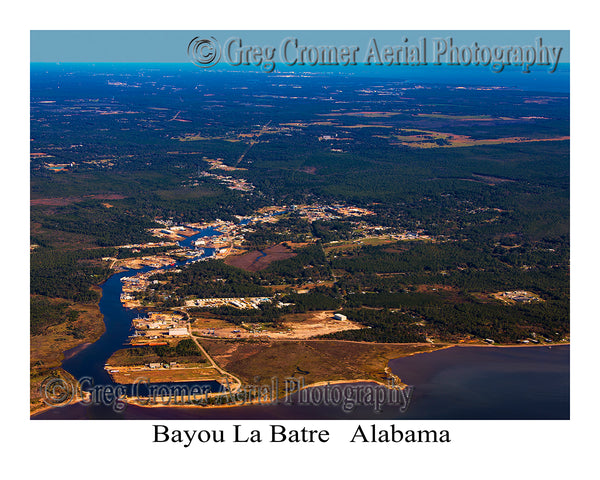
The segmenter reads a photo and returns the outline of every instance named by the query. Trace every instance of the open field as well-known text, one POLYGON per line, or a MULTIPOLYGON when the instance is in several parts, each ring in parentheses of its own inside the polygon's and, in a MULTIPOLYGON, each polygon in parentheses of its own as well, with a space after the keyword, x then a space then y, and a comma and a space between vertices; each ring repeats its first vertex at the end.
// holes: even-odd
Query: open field
POLYGON ((195 335, 199 335, 202 330, 211 329, 227 329, 232 330, 230 329, 238 328, 231 323, 221 319, 215 318, 208 312, 194 312, 192 319, 192 333, 195 335))
POLYGON ((451 133, 416 129, 403 129, 403 132, 410 132, 412 135, 395 135, 391 137, 379 136, 381 138, 393 139, 398 142, 398 145, 408 146, 414 148, 434 148, 465 147, 521 143, 556 141, 561 141, 570 140, 569 136, 542 138, 511 137, 487 139, 474 139, 467 135, 459 135, 451 133))
POLYGON ((287 247, 282 244, 278 244, 261 251, 256 250, 240 255, 226 257, 225 263, 231 266, 241 268, 247 271, 255 272, 265 269, 271 263, 278 260, 282 260, 296 256, 297 254, 287 247))
POLYGON ((331 242, 323 246, 324 253, 347 251, 361 248, 364 245, 380 245, 397 242, 397 240, 392 238, 388 235, 382 235, 384 236, 367 237, 355 240, 347 241, 331 242))
POLYGON ((359 124, 355 125, 335 125, 336 128, 354 129, 369 128, 395 128, 391 125, 375 124, 359 124))
POLYGON ((405 114, 402 112, 386 112, 364 111, 359 111, 355 112, 336 113, 318 114, 316 115, 320 116, 353 116, 367 118, 386 118, 405 114))
POLYGON ((256 341, 250 342, 204 339, 200 339, 200 343, 221 367, 246 382, 251 382, 258 378, 267 379, 277 377, 282 385, 285 378, 294 377, 303 377, 306 385, 326 381, 373 380, 383 382, 387 377, 385 369, 390 359, 434 350, 440 348, 427 344, 381 344, 318 340, 282 341, 256 341))
POLYGON ((470 121, 486 121, 509 120, 516 120, 518 119, 507 117, 498 117, 496 118, 489 115, 459 115, 437 114, 430 114, 421 113, 414 115, 417 117, 429 118, 440 119, 470 121))
POLYGON ((293 290, 301 290, 307 292, 312 289, 319 287, 323 287, 332 288, 336 282, 333 281, 319 281, 315 283, 310 283, 295 285, 286 284, 280 285, 270 285, 265 287, 274 292, 280 292, 285 291, 291 288, 293 290))
POLYGON ((141 366, 128 366, 110 367, 109 374, 115 383, 126 384, 132 384, 141 379, 149 383, 178 382, 217 380, 223 376, 217 370, 212 367, 200 366, 190 366, 175 368, 160 368, 152 369, 141 366))

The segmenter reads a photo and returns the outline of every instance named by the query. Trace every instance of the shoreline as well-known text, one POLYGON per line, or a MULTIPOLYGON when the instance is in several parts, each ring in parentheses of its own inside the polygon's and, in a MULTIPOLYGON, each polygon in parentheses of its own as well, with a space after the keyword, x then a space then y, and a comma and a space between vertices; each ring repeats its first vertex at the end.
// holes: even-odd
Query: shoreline
MULTIPOLYGON (((529 344, 475 344, 471 345, 459 344, 454 344, 450 346, 454 347, 480 347, 503 348, 519 348, 542 347, 565 346, 570 346, 570 340, 569 342, 551 343, 529 344)), ((416 352, 419 353, 428 353, 426 352, 416 352)))
POLYGON ((82 402, 84 398, 78 397, 74 399, 67 404, 58 406, 45 404, 41 407, 37 409, 33 412, 30 412, 30 420, 43 413, 50 410, 69 406, 78 404, 82 402))
MULTIPOLYGON (((270 402, 255 400, 240 403, 195 405, 191 404, 162 404, 142 405, 131 399, 123 399, 126 404, 144 408, 165 408, 194 409, 201 408, 205 409, 226 408, 231 408, 258 405, 269 405, 270 402)), ((432 351, 415 352, 389 360, 394 360, 444 350, 455 347, 487 347, 496 348, 535 347, 570 346, 570 342, 566 343, 554 344, 514 344, 516 345, 508 344, 497 345, 481 344, 468 345, 462 344, 449 344, 432 351)), ((311 388, 340 384, 371 383, 385 387, 391 390, 390 385, 374 379, 352 379, 350 380, 342 380, 320 381, 309 384, 294 392, 295 393, 311 388)), ((398 380, 398 387, 403 390, 411 385, 406 384, 398 377, 389 371, 389 375, 398 380)), ((276 405, 278 400, 286 397, 286 395, 276 396, 276 405)), ((385 369, 390 369, 387 364, 385 369)), ((230 394, 235 396, 235 393, 230 394)), ((222 394, 225 396, 229 394, 222 394)))
MULTIPOLYGON (((283 394, 269 401, 256 399, 251 401, 244 401, 240 403, 208 404, 177 404, 165 403, 161 404, 157 403, 144 405, 139 403, 136 399, 127 398, 123 399, 124 403, 142 408, 167 408, 190 409, 208 409, 231 408, 262 405, 263 406, 276 405, 280 404, 279 400, 284 399, 289 395, 283 394)), ((341 384, 372 383, 391 389, 388 384, 372 379, 354 379, 352 380, 337 380, 316 382, 305 386, 298 390, 293 392, 294 394, 307 389, 329 385, 341 384)), ((234 392, 229 393, 224 393, 219 395, 226 396, 230 395, 235 396, 234 392)), ((407 384, 398 385, 402 390, 408 386, 407 384)), ((149 397, 140 397, 146 399, 149 397)))
POLYGON ((61 363, 73 357, 94 343, 95 342, 89 342, 89 341, 80 344, 72 348, 66 350, 62 352, 62 354, 63 358, 61 363))
MULTIPOLYGON (((249 406, 267 406, 281 404, 280 400, 284 399, 290 394, 285 394, 270 397, 268 400, 260 399, 254 399, 250 401, 237 401, 213 404, 197 404, 189 403, 189 396, 188 403, 173 403, 178 401, 177 397, 164 403, 143 404, 138 400, 142 399, 149 399, 149 397, 143 397, 123 398, 122 402, 126 404, 142 408, 212 409, 244 407, 249 406)), ((432 351, 426 352, 416 352, 396 358, 405 358, 425 353, 430 353, 455 347, 489 347, 494 348, 537 347, 570 346, 570 342, 568 343, 535 345, 523 344, 510 345, 508 344, 498 345, 476 344, 472 345, 456 344, 449 344, 432 351)), ((355 379, 343 380, 325 380, 312 383, 292 392, 294 394, 307 389, 332 385, 338 385, 364 383, 370 383, 392 389, 389 384, 373 379, 355 379)), ((62 406, 53 406, 47 405, 30 414, 31 419, 46 411, 55 408, 62 408, 62 406)), ((403 382, 390 371, 388 375, 395 377, 399 380, 397 387, 404 390, 408 385, 403 382)), ((237 390, 227 393, 218 393, 219 396, 235 398, 237 390)), ((83 398, 79 397, 68 404, 63 406, 75 405, 82 402, 83 398)), ((386 365, 386 370, 390 367, 386 365)))

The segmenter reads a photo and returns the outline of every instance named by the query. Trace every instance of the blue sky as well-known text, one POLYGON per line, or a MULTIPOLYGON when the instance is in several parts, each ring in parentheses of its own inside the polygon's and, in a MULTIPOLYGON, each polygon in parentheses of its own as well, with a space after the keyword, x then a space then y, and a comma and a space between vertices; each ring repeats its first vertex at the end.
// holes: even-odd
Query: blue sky
POLYGON ((302 44, 311 45, 356 45, 367 47, 370 38, 375 38, 379 44, 399 45, 406 36, 409 44, 416 44, 422 36, 430 43, 435 38, 453 37, 455 45, 471 45, 475 42, 489 47, 510 45, 523 46, 535 45, 535 39, 541 37, 545 45, 563 47, 560 62, 569 62, 569 31, 477 31, 473 30, 423 31, 408 30, 396 31, 369 30, 353 31, 227 31, 223 30, 209 31, 150 31, 138 30, 122 31, 114 30, 110 31, 94 30, 83 31, 71 30, 64 31, 53 30, 31 31, 30 62, 161 62, 188 63, 187 46, 191 39, 197 36, 203 38, 214 36, 221 45, 230 37, 240 37, 246 45, 253 44, 278 48, 283 39, 290 36, 297 37, 302 44))

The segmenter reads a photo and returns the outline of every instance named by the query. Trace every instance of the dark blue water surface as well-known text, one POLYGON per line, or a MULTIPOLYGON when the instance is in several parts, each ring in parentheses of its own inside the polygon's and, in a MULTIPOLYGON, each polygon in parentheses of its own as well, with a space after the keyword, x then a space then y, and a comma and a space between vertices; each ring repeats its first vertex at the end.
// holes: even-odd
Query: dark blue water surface
POLYGON ((76 378, 91 377, 96 384, 106 384, 113 383, 104 369, 105 363, 115 351, 121 348, 128 342, 128 338, 133 332, 132 320, 141 314, 138 310, 124 308, 119 298, 122 292, 121 278, 141 272, 150 270, 150 268, 145 268, 141 270, 130 270, 112 275, 102 286, 102 296, 99 304, 100 310, 104 317, 106 329, 100 339, 77 353, 64 360, 62 367, 76 378))
POLYGON ((196 231, 197 233, 178 242, 180 246, 184 247, 191 248, 194 241, 201 238, 210 237, 221 235, 221 232, 212 227, 209 227, 204 229, 196 231))
POLYGON ((431 419, 568 419, 570 412, 570 346, 511 347, 454 347, 449 349, 392 360, 389 364, 392 370, 404 382, 415 386, 414 394, 406 418, 431 419))

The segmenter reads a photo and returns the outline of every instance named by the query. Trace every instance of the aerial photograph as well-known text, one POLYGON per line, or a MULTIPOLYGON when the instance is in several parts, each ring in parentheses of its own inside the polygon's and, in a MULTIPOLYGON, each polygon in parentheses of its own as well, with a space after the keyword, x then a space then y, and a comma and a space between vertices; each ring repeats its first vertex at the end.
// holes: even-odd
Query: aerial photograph
POLYGON ((30 412, 31 420, 395 420, 545 420, 570 419, 570 68, 568 31, 107 31, 32 30, 30 68, 30 412), (140 58, 123 56, 121 43, 135 44, 140 58))

